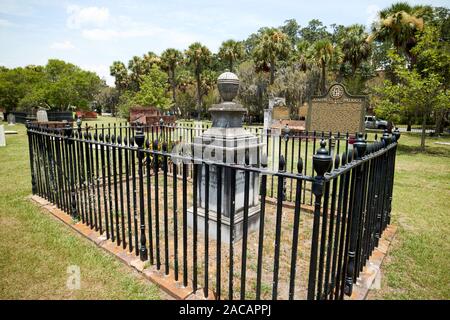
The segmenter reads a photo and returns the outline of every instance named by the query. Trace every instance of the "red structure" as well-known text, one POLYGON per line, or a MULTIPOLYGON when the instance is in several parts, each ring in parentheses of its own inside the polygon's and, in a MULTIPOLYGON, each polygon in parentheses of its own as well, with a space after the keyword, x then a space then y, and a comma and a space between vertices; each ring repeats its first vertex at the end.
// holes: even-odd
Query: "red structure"
POLYGON ((97 113, 93 111, 76 111, 76 116, 77 118, 80 117, 84 120, 91 119, 96 119, 97 117, 97 113))
POLYGON ((148 125, 158 124, 161 118, 163 119, 164 123, 174 123, 176 119, 175 116, 171 116, 163 115, 160 110, 154 107, 149 107, 138 106, 130 108, 129 118, 130 123, 139 122, 143 124, 148 125))

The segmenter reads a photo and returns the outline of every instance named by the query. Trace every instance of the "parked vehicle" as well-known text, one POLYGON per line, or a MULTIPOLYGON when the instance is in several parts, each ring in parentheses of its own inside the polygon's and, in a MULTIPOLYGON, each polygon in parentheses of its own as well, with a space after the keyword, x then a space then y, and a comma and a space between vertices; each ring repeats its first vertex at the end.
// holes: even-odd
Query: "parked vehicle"
POLYGON ((368 129, 388 129, 388 131, 391 131, 394 126, 395 125, 391 122, 393 121, 388 121, 376 118, 375 116, 365 116, 365 128, 368 129))

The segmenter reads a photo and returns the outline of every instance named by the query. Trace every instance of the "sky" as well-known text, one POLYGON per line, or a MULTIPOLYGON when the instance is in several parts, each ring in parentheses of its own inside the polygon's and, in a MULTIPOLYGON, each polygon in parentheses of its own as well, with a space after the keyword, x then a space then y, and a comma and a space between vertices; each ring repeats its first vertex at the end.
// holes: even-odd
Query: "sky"
MULTIPOLYGON (((57 58, 76 64, 84 69, 94 71, 110 85, 115 82, 109 74, 109 67, 113 61, 120 60, 126 64, 135 54, 140 56, 149 51, 159 54, 167 48, 171 47, 183 50, 195 41, 199 41, 216 53, 223 41, 229 39, 242 40, 263 26, 281 26, 285 20, 294 18, 302 26, 307 25, 308 21, 317 18, 327 26, 333 23, 346 25, 358 23, 370 26, 378 11, 392 4, 393 0, 348 1, 326 0, 307 1, 281 0, 272 1, 260 0, 192 0, 188 1, 174 0, 73 1, 39 0, 0 0, 0 64, 9 68, 28 65, 45 65, 49 58, 57 58)), ((429 4, 435 6, 449 6, 450 0, 410 0, 409 4, 429 4)))

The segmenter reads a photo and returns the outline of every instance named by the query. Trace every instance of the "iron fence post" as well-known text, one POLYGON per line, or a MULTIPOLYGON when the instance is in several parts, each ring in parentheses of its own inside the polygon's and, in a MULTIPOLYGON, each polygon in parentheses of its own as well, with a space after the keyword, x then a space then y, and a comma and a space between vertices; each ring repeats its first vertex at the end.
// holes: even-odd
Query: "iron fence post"
POLYGON ((140 258, 142 262, 148 259, 148 253, 146 245, 145 224, 144 202, 143 179, 143 155, 144 157, 143 147, 145 136, 141 126, 139 126, 135 136, 135 141, 138 147, 138 164, 139 186, 139 190, 140 212, 140 258))
POLYGON ((72 139, 73 130, 71 125, 70 124, 66 124, 65 131, 66 144, 67 144, 69 152, 69 163, 70 185, 70 193, 71 195, 70 200, 72 218, 78 220, 79 218, 76 201, 75 180, 74 164, 73 153, 73 145, 74 141, 72 139))
POLYGON ((317 152, 313 157, 313 168, 316 173, 314 181, 312 184, 312 192, 315 196, 314 207, 314 212, 313 229, 311 250, 309 271, 308 290, 307 299, 310 300, 314 299, 315 293, 316 282, 317 260, 318 250, 319 230, 321 210, 321 203, 324 186, 324 175, 329 169, 332 163, 332 158, 326 149, 326 142, 322 139, 320 143, 320 147, 317 152))
MULTIPOLYGON (((364 171, 364 164, 362 163, 355 168, 356 174, 354 202, 352 208, 350 232, 350 242, 347 256, 348 256, 344 289, 344 293, 349 296, 352 294, 353 280, 356 269, 356 253, 358 242, 361 209, 363 188, 362 183, 362 179, 364 171)), ((361 160, 365 153, 367 146, 362 133, 359 133, 354 145, 355 151, 355 160, 361 160)))
POLYGON ((31 124, 29 120, 27 120, 26 123, 27 132, 29 149, 29 157, 30 165, 31 177, 32 189, 32 193, 35 194, 37 193, 36 179, 35 177, 33 157, 34 157, 33 153, 32 142, 32 137, 33 133, 31 131, 31 124))
MULTIPOLYGON (((389 218, 388 216, 389 212, 388 213, 389 193, 388 189, 389 177, 389 151, 384 153, 382 159, 383 157, 383 187, 382 192, 383 196, 382 217, 381 221, 380 238, 386 226, 386 223, 389 218)), ((386 148, 391 144, 392 138, 385 129, 382 138, 383 143, 384 141, 384 148, 386 148)))

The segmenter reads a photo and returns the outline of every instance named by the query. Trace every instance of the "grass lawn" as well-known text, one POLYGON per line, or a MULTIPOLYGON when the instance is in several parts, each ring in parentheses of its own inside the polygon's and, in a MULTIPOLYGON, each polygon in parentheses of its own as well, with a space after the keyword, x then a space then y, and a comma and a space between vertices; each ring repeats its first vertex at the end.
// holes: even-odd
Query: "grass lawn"
POLYGON ((400 141, 396 166, 393 206, 393 224, 398 225, 398 232, 387 257, 382 266, 381 290, 372 290, 368 297, 374 299, 450 299, 450 146, 438 145, 433 142, 450 142, 450 138, 427 138, 427 148, 425 153, 417 152, 420 141, 420 134, 402 134, 400 141))
MULTIPOLYGON (((83 299, 105 298, 120 299, 143 298, 157 298, 161 297, 158 289, 86 240, 73 233, 70 229, 41 211, 25 199, 31 192, 27 140, 24 125, 5 126, 6 130, 17 130, 20 134, 7 136, 8 147, 0 149, 0 162, 1 166, 0 187, 0 298, 5 299, 17 298, 24 299, 83 299), (81 290, 70 290, 66 288, 67 275, 66 270, 69 265, 78 265, 81 269, 81 290)), ((450 146, 435 144, 436 140, 450 142, 450 137, 427 139, 427 149, 425 153, 419 153, 420 134, 402 134, 397 156, 392 223, 398 226, 398 232, 382 268, 382 288, 370 292, 369 299, 450 299, 450 211, 449 207, 450 191, 450 146)), ((96 121, 88 121, 89 125, 99 122, 114 122, 123 120, 110 117, 102 117, 96 121)))
POLYGON ((159 289, 87 240, 76 234, 64 225, 39 209, 25 198, 30 194, 31 189, 29 169, 28 146, 25 127, 21 125, 10 127, 5 124, 5 130, 18 130, 18 135, 7 135, 7 147, 0 148, 0 162, 1 166, 0 183, 0 299, 157 299, 161 297, 159 289), (68 278, 67 268, 72 265, 80 266, 81 288, 77 290, 69 290, 66 285, 68 278))

